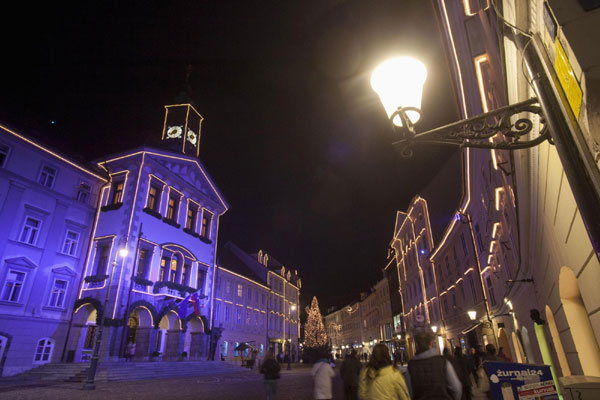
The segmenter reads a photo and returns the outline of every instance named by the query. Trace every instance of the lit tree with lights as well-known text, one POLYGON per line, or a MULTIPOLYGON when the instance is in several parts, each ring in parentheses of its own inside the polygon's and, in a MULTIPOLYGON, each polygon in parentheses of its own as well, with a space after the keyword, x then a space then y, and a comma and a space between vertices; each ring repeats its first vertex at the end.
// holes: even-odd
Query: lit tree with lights
POLYGON ((328 350, 328 337, 323 322, 317 299, 316 297, 313 297, 312 302, 310 307, 306 307, 305 310, 308 314, 305 326, 305 346, 304 350, 310 361, 313 362, 325 354, 328 350))

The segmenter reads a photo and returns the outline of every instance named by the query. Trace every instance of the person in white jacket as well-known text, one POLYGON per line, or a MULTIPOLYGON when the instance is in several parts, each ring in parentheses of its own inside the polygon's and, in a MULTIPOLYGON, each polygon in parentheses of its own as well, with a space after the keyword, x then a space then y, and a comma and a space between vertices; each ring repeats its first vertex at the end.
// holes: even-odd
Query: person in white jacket
POLYGON ((402 372, 392 363, 389 351, 386 345, 379 343, 373 349, 372 354, 367 367, 362 369, 359 378, 359 398, 362 400, 410 400, 410 396, 402 372))
POLYGON ((330 364, 329 360, 325 357, 323 357, 316 362, 313 366, 311 373, 314 379, 314 383, 313 398, 318 400, 333 399, 332 388, 332 379, 335 374, 333 369, 330 364))

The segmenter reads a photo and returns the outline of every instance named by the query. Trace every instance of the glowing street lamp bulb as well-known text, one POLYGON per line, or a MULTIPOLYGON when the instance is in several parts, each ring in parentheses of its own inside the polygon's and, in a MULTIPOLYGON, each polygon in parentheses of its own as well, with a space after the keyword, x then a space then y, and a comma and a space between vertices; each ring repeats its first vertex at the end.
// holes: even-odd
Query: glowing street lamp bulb
POLYGON ((476 311, 470 310, 472 311, 467 311, 467 313, 468 315, 471 320, 475 320, 476 318, 476 311))
POLYGON ((437 332, 438 328, 437 326, 433 325, 432 327, 431 325, 431 330, 435 333, 437 332))
POLYGON ((292 305, 291 308, 292 311, 295 311, 296 309, 296 305, 292 305))
MULTIPOLYGON (((378 95, 390 119, 393 113, 400 107, 414 107, 420 109, 422 96, 423 86, 427 77, 427 71, 425 65, 419 61, 410 57, 398 57, 387 60, 376 67, 371 76, 371 86, 378 95)), ((419 120, 420 114, 414 111, 407 111, 406 114, 413 124, 419 120)), ((402 126, 402 120, 397 114, 393 119, 393 124, 397 126, 402 126)))
POLYGON ((122 257, 126 257, 128 255, 128 251, 127 248, 121 248, 119 251, 119 255, 122 257))

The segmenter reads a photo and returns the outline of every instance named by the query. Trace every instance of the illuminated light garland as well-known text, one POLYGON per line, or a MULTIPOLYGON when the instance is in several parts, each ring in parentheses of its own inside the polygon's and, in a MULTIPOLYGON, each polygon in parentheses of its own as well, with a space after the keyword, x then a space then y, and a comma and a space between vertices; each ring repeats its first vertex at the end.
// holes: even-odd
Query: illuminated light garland
POLYGON ((53 156, 66 163, 79 170, 100 180, 103 182, 107 181, 105 177, 102 177, 82 167, 77 164, 54 152, 48 149, 21 135, 2 125, 0 125, 0 128, 9 133, 28 143, 37 148, 53 156))
POLYGON ((495 222, 492 229, 492 239, 497 239, 496 235, 497 233, 499 228, 501 228, 501 223, 499 222, 495 222))
POLYGON ((495 207, 498 212, 500 209, 500 195, 503 191, 504 193, 504 187, 499 187, 495 188, 495 207))

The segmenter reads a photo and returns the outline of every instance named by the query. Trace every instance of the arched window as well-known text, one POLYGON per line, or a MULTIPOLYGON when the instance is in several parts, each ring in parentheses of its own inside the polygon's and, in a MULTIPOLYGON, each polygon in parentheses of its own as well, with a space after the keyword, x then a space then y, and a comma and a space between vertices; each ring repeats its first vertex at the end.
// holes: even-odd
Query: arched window
POLYGON ((44 338, 39 340, 37 345, 33 362, 35 364, 42 364, 50 362, 53 349, 54 345, 54 341, 48 338, 44 338))

